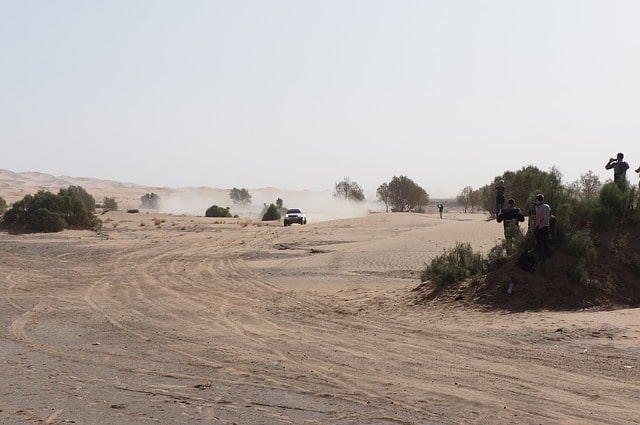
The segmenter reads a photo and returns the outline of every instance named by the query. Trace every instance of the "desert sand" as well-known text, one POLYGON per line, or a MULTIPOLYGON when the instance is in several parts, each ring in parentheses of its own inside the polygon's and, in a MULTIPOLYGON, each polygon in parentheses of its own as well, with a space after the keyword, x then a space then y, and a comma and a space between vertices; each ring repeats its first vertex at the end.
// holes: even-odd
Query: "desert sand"
MULTIPOLYGON (((435 214, 371 213, 357 217, 320 221, 308 210, 309 225, 285 227, 248 218, 218 219, 185 214, 113 211, 99 215, 104 224, 101 232, 70 230, 55 234, 11 234, 1 231, 0 322, 2 329, 0 388, 0 424, 146 424, 151 423, 280 424, 640 424, 640 309, 512 313, 417 301, 415 292, 424 263, 461 240, 486 253, 502 236, 502 227, 481 214, 446 212, 443 220, 435 214)), ((103 196, 113 196, 119 187, 107 187, 103 196)), ((119 199, 136 197, 127 191, 119 199)))

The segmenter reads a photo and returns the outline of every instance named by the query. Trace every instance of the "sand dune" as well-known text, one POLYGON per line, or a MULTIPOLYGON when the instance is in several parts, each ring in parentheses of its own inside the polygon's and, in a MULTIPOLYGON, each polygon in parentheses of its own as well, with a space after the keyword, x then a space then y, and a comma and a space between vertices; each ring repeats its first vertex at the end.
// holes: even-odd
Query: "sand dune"
MULTIPOLYGON (((640 343, 640 310, 518 313, 486 312, 417 303, 414 292, 424 263, 458 241, 469 242, 476 250, 487 251, 502 235, 502 227, 481 215, 447 214, 441 221, 436 214, 371 214, 339 220, 311 220, 307 226, 263 223, 246 219, 210 219, 195 216, 114 211, 102 215, 103 232, 67 231, 56 234, 0 234, 2 272, 0 276, 1 373, 0 423, 144 424, 149 423, 278 424, 637 424, 640 413, 638 398, 640 343)), ((126 188, 116 196, 126 198, 140 188, 126 188)))

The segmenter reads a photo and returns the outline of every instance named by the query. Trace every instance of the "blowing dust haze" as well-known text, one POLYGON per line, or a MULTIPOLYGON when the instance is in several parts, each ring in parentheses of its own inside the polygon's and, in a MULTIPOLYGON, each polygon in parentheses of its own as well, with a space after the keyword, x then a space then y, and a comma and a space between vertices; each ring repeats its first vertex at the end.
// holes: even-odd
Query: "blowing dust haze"
POLYGON ((256 220, 261 219, 261 213, 265 205, 275 204, 278 198, 282 199, 285 208, 298 208, 306 214, 309 223, 366 216, 370 211, 383 211, 383 206, 379 202, 369 201, 362 203, 337 199, 332 196, 332 192, 328 190, 319 192, 311 191, 285 191, 272 188, 254 190, 248 190, 252 198, 250 205, 234 205, 229 196, 229 191, 214 189, 184 189, 176 190, 166 194, 160 194, 160 211, 169 214, 184 214, 198 216, 204 216, 207 209, 213 205, 230 209, 231 214, 244 218, 256 220))

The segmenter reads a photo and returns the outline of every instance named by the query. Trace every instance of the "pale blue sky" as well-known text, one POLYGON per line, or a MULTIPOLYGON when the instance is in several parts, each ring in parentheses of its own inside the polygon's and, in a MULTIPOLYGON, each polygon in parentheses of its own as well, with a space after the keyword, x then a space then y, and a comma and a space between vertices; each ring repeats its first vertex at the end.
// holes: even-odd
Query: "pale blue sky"
POLYGON ((454 196, 465 186, 480 187, 504 171, 533 165, 545 170, 556 165, 569 183, 590 169, 606 180, 605 161, 622 150, 633 169, 640 165, 640 1, 368 1, 168 1, 160 0, 88 1, 0 0, 0 169, 108 179, 154 186, 201 186, 324 190, 347 175, 370 193, 395 175, 407 175, 434 197, 454 196))

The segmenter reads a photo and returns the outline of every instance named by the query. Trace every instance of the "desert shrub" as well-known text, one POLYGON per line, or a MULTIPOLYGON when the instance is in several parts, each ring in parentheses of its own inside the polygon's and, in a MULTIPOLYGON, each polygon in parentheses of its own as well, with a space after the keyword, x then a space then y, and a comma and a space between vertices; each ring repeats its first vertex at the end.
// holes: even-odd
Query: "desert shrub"
POLYGON ((349 200, 359 202, 365 202, 366 200, 363 190, 358 184, 357 182, 353 181, 348 177, 344 177, 342 181, 335 183, 333 197, 338 199, 349 200))
POLYGON ((231 217, 231 215, 229 211, 229 207, 220 207, 216 205, 213 205, 206 210, 205 215, 207 217, 231 217))
POLYGON ((229 191, 229 196, 233 203, 239 205, 243 206, 250 205, 252 197, 246 188, 238 189, 240 188, 234 188, 229 191))
POLYGON ((552 211, 556 219, 554 230, 554 238, 559 241, 566 241, 573 232, 578 229, 593 228, 597 228, 598 226, 601 207, 599 201, 594 197, 580 199, 576 197, 568 196, 561 201, 561 203, 555 206, 552 211))
POLYGON ((488 269, 492 269, 496 267, 500 260, 506 257, 507 245, 507 241, 503 239, 502 241, 490 249, 487 255, 486 262, 488 269))
POLYGON ((599 194, 599 201, 603 209, 604 214, 612 219, 621 218, 624 214, 626 210, 628 191, 622 190, 616 183, 610 183, 603 186, 599 194))
POLYGON ((64 230, 68 226, 66 222, 59 212, 52 212, 45 208, 40 208, 31 216, 32 230, 38 232, 58 232, 64 230))
POLYGON ((262 216, 262 221, 269 221, 280 220, 281 216, 281 214, 280 210, 276 205, 272 203, 266 209, 262 216))
POLYGON ((8 206, 5 200, 1 197, 0 198, 0 214, 4 214, 6 211, 8 207, 8 206))
POLYGON ((597 259, 597 251, 593 239, 587 230, 582 229, 574 232, 568 237, 567 243, 567 247, 572 256, 577 259, 574 269, 572 271, 574 278, 582 284, 590 284, 590 273, 597 259))
MULTIPOLYGON (((57 195, 47 191, 40 191, 33 195, 27 195, 21 200, 16 202, 4 215, 4 224, 15 229, 29 229, 35 231, 55 232, 71 227, 78 228, 99 229, 101 222, 87 206, 90 196, 81 187, 71 186, 67 189, 61 189, 57 195)), ((91 204, 95 209, 95 201, 91 204)))
POLYGON ((74 186, 72 185, 65 189, 61 189, 58 195, 69 199, 80 200, 85 207, 87 211, 91 212, 95 212, 95 205, 96 203, 94 197, 88 193, 85 189, 80 186, 74 186))
POLYGON ((160 204, 160 196, 154 193, 147 193, 141 197, 141 203, 140 208, 151 209, 158 209, 160 204))
POLYGON ((555 241, 567 245, 572 236, 576 231, 583 230, 595 231, 608 229, 630 217, 633 222, 634 212, 629 209, 635 196, 635 189, 624 188, 624 190, 614 183, 603 185, 595 195, 587 197, 578 195, 575 191, 558 191, 556 195, 556 204, 552 206, 552 212, 557 220, 553 229, 555 241))
POLYGON ((86 198, 84 194, 86 194, 82 188, 70 186, 74 190, 67 190, 61 189, 59 195, 62 204, 61 213, 69 227, 80 228, 90 228, 94 229, 98 227, 99 221, 94 213, 95 209, 95 201, 93 201, 93 197, 89 195, 91 199, 86 198), (88 208, 89 202, 93 208, 88 208), (77 190, 78 188, 83 190, 77 190))
POLYGON ((114 210, 114 211, 118 210, 118 204, 115 198, 113 197, 104 197, 103 202, 103 209, 114 210))
POLYGON ((129 209, 128 208, 127 213, 139 213, 139 210, 137 209, 129 209))
POLYGON ((481 254, 473 252, 470 244, 457 242, 455 247, 449 250, 445 250, 443 254, 435 258, 426 266, 421 275, 422 281, 430 280, 436 287, 440 288, 465 278, 479 274, 485 271, 487 267, 487 262, 483 259, 481 254))

